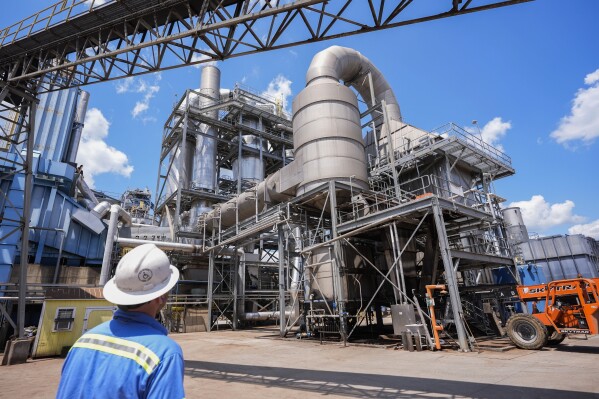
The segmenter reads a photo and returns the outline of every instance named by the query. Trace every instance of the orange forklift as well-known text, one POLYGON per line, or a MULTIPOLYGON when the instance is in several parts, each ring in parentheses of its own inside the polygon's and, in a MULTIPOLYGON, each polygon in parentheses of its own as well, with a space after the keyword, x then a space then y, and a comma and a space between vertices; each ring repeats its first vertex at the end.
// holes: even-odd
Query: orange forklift
POLYGON ((533 350, 541 349, 546 345, 556 345, 562 342, 568 334, 581 334, 590 335, 599 333, 599 278, 574 278, 576 279, 558 280, 545 284, 522 286, 517 287, 518 295, 521 301, 529 308, 529 303, 532 310, 532 314, 515 314, 508 319, 506 326, 507 333, 511 341, 519 348, 533 350))

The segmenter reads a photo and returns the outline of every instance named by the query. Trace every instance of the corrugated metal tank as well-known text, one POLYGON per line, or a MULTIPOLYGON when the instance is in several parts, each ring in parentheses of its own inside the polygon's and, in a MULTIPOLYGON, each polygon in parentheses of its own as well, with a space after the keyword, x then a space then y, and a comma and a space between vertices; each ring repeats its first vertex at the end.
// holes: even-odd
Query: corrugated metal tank
POLYGON ((543 237, 536 239, 532 239, 527 242, 520 244, 523 256, 526 262, 536 264, 542 267, 545 274, 550 280, 576 278, 579 273, 584 277, 599 278, 599 247, 594 239, 580 235, 567 235, 563 236, 557 236, 543 237))

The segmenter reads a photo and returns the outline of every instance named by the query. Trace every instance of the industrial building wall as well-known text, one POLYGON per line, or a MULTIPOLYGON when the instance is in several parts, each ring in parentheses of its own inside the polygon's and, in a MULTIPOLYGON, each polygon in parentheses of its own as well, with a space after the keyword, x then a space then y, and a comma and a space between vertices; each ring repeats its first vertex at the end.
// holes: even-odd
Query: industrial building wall
POLYGON ((585 277, 599 277, 599 246, 594 239, 580 235, 567 235, 563 236, 554 236, 532 239, 520 245, 525 262, 536 264, 542 267, 546 277, 552 280, 561 279, 576 278, 579 273, 585 277))

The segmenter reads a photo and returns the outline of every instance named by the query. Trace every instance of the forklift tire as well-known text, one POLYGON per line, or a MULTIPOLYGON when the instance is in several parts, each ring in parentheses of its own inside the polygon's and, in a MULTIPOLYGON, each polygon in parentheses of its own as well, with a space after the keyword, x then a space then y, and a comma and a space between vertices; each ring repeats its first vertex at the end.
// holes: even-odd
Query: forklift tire
POLYGON ((537 350, 542 348, 548 343, 548 332, 546 326, 541 323, 536 317, 526 314, 517 314, 509 318, 506 327, 508 336, 513 343, 518 347, 522 349, 533 350, 537 350))
POLYGON ((555 346, 561 343, 566 338, 566 334, 562 333, 558 333, 556 330, 552 330, 548 338, 548 342, 547 345, 551 346, 555 346))

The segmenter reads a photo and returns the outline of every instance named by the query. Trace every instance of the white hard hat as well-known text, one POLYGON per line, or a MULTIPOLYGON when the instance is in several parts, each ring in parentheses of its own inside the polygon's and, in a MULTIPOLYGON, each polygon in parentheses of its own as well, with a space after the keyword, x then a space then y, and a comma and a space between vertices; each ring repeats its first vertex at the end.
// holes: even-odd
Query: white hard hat
POLYGON ((117 305, 132 305, 141 304, 157 298, 170 291, 179 279, 179 271, 176 267, 172 266, 166 254, 153 244, 144 244, 135 248, 123 256, 117 266, 114 277, 105 284, 103 291, 104 298, 117 305))

